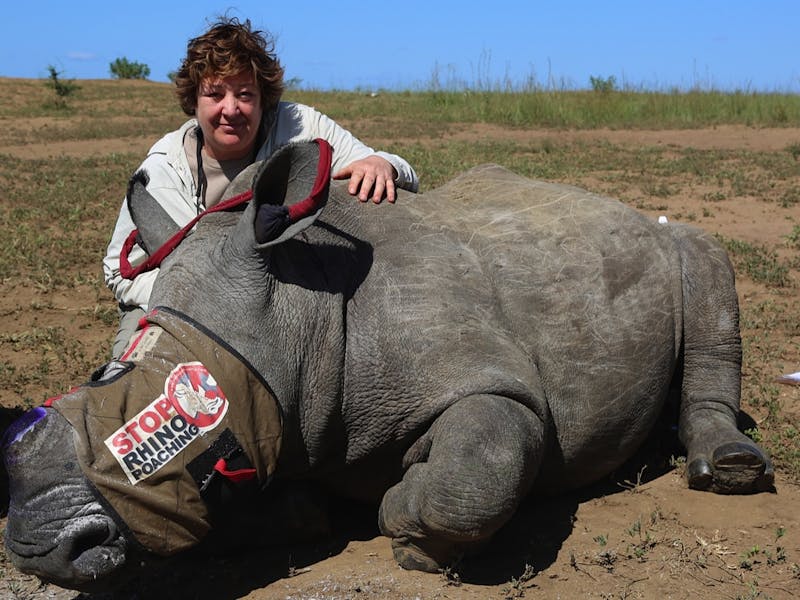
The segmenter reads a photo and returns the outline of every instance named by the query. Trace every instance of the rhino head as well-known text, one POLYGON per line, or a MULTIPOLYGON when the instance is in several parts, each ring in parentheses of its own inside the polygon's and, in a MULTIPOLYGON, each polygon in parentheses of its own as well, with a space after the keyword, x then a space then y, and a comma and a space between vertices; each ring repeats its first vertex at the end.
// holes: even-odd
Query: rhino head
POLYGON ((80 469, 73 439, 73 427, 53 409, 36 408, 17 420, 6 433, 3 448, 10 484, 10 500, 7 526, 4 537, 7 550, 12 562, 21 570, 61 586, 92 592, 98 583, 112 578, 116 581, 124 581, 127 567, 135 562, 135 551, 118 525, 103 506, 89 482, 80 469))
MULTIPOLYGON (((145 567, 198 544, 211 531, 213 518, 208 503, 226 493, 224 486, 208 484, 220 472, 225 485, 246 473, 254 479, 247 481, 260 495, 276 468, 282 415, 268 385, 245 359, 220 339, 207 355, 219 356, 219 344, 243 363, 244 373, 222 375, 219 384, 226 387, 225 377, 244 380, 243 387, 266 390, 254 404, 269 411, 267 420, 277 424, 270 433, 276 440, 269 457, 263 457, 264 429, 252 432, 253 443, 247 443, 248 433, 229 421, 227 429, 210 425, 232 412, 223 396, 199 398, 203 389, 191 389, 178 380, 169 399, 129 381, 135 373, 146 371, 134 350, 134 341, 124 356, 99 370, 93 381, 26 413, 10 426, 3 437, 2 452, 9 479, 9 505, 5 544, 12 562, 20 570, 63 587, 92 592, 115 588, 145 567), (201 431, 174 452, 182 458, 148 479, 117 456, 102 458, 141 436, 124 436, 136 419, 143 425, 148 410, 181 425, 177 429, 201 431), (213 459, 244 456, 245 469, 207 461, 213 449, 213 459), (120 406, 105 412, 113 387, 121 389, 120 406), (206 474, 186 473, 197 462, 207 467, 206 474), (110 418, 114 424, 102 430, 102 423, 110 418)), ((251 255, 261 256, 310 225, 319 214, 327 196, 330 166, 324 164, 325 145, 309 143, 292 146, 276 154, 266 165, 255 165, 231 184, 228 197, 254 189, 254 198, 242 212, 222 215, 238 245, 252 247, 251 255)), ((144 189, 146 175, 136 174, 127 195, 144 244, 153 251, 178 231, 144 189)), ((147 375, 165 390, 177 367, 168 375, 160 375, 156 365, 156 375, 147 375)), ((165 331, 178 313, 167 312, 156 328, 165 331)), ((207 376, 208 390, 216 389, 218 377, 207 376)), ((206 331, 193 321, 189 329, 206 331)), ((172 337, 184 341, 185 330, 172 337)), ((168 362, 156 353, 158 365, 168 362)), ((248 409, 243 422, 255 414, 248 409)), ((155 356, 151 346, 144 354, 155 356)))

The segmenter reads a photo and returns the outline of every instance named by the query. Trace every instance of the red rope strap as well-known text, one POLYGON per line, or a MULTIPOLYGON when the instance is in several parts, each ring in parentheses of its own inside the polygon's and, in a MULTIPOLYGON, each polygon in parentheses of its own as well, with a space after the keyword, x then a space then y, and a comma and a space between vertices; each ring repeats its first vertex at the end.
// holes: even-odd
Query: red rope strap
POLYGON ((317 169, 317 173, 313 187, 308 197, 288 207, 289 215, 291 222, 293 223, 316 212, 320 207, 324 199, 324 194, 330 179, 330 173, 332 161, 332 149, 330 145, 327 141, 318 138, 315 141, 319 147, 319 157, 317 169))
POLYGON ((226 478, 235 483, 252 480, 256 477, 257 473, 256 469, 252 468, 248 468, 235 470, 229 470, 226 460, 224 458, 220 458, 214 465, 213 470, 219 473, 226 478))
MULTIPOLYGON (((120 255, 120 273, 124 279, 133 279, 142 273, 159 267, 161 263, 181 242, 201 218, 210 213, 231 209, 249 201, 253 195, 253 191, 249 190, 222 202, 204 211, 196 216, 170 238, 141 264, 135 267, 130 264, 129 254, 135 244, 139 229, 134 229, 125 240, 120 255)), ((320 153, 315 181, 309 196, 287 208, 288 216, 291 223, 314 214, 320 207, 324 199, 324 193, 329 182, 332 159, 332 148, 328 142, 319 138, 314 140, 319 147, 320 153)))
POLYGON ((247 190, 204 211, 196 216, 158 248, 146 261, 135 267, 131 266, 128 256, 136 242, 139 229, 134 229, 125 240, 120 255, 120 274, 127 279, 133 279, 142 273, 160 266, 161 262, 176 248, 201 218, 210 213, 230 209, 247 202, 252 198, 253 194, 252 190, 247 190))

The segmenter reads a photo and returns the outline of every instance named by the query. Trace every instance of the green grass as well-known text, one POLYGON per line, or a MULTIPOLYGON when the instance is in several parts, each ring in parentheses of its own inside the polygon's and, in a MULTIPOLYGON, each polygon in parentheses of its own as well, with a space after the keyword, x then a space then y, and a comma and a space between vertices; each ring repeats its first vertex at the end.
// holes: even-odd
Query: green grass
POLYGON ((709 196, 709 201, 748 195, 790 206, 784 198, 798 188, 795 182, 800 176, 800 164, 787 155, 743 150, 702 150, 659 146, 641 146, 617 145, 602 141, 584 142, 517 142, 512 140, 460 141, 434 139, 415 142, 400 141, 387 144, 387 148, 404 156, 414 165, 421 177, 423 189, 437 186, 464 170, 482 163, 495 162, 529 177, 569 182, 576 182, 590 174, 598 175, 614 189, 614 195, 633 200, 632 190, 639 190, 649 199, 669 197, 690 177, 695 184, 717 187, 717 196, 709 196), (778 182, 786 186, 786 191, 776 197, 774 188, 778 182))
MULTIPOLYGON (((468 89, 455 91, 431 88, 426 90, 397 92, 380 91, 377 95, 359 92, 290 90, 285 98, 316 106, 335 119, 378 119, 388 122, 402 122, 405 128, 435 128, 444 124, 463 123, 490 123, 516 127, 585 128, 649 128, 660 129, 705 127, 724 124, 738 124, 763 127, 797 126, 800 122, 800 96, 795 94, 704 91, 618 91, 606 92, 533 89, 526 91, 501 91, 490 89, 468 89)), ((184 117, 176 105, 172 85, 152 82, 99 80, 75 82, 81 86, 60 106, 53 102, 55 96, 44 80, 0 79, 0 117, 59 117, 84 115, 93 120, 113 118, 120 115, 142 117, 143 135, 153 131, 163 131, 161 119, 180 121, 184 117), (154 119, 151 126, 146 119, 154 119)))
POLYGON ((789 94, 764 94, 708 92, 643 92, 541 91, 519 92, 473 91, 455 91, 380 92, 376 95, 352 92, 291 91, 288 98, 319 107, 335 119, 369 119, 401 114, 404 122, 440 124, 445 123, 490 123, 518 127, 539 127, 579 129, 608 128, 645 128, 660 129, 705 127, 724 124, 741 124, 751 126, 795 126, 800 124, 800 96, 789 94))
POLYGON ((125 183, 141 159, 137 156, 109 154, 98 158, 79 159, 66 157, 34 160, 26 160, 0 155, 3 167, 0 171, 3 201, 0 205, 0 228, 4 233, 0 238, 0 279, 24 276, 46 287, 69 285, 84 274, 99 274, 99 263, 109 239, 112 225, 124 195, 125 183))
MULTIPOLYGON (((382 132, 384 138, 438 137, 454 124, 484 123, 505 126, 561 129, 626 128, 666 129, 707 127, 724 124, 740 124, 757 127, 800 126, 800 96, 789 94, 724 93, 716 91, 669 92, 617 91, 602 93, 591 91, 562 91, 538 89, 505 92, 477 89, 456 91, 431 89, 418 91, 367 93, 337 91, 329 92, 294 90, 287 92, 286 98, 315 106, 335 119, 346 121, 357 134, 382 132)), ((0 79, 0 118, 11 119, 0 135, 0 142, 20 144, 38 142, 147 136, 154 138, 177 126, 186 118, 178 108, 171 85, 140 81, 77 81, 80 86, 61 106, 53 101, 55 96, 44 80, 0 79)), ((788 158, 796 159, 796 152, 791 145, 787 150, 788 158)))
POLYGON ((789 273, 791 266, 788 262, 779 258, 775 251, 761 245, 752 244, 744 241, 727 238, 723 236, 716 236, 728 252, 738 270, 743 271, 754 281, 770 286, 779 287, 786 287, 790 285, 789 273))

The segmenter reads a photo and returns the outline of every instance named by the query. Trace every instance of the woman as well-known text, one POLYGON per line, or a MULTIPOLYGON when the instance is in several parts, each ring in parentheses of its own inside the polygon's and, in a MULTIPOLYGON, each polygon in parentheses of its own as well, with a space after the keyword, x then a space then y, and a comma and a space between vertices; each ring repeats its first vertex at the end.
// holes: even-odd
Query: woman
MULTIPOLYGON (((204 34, 189 41, 185 58, 175 79, 180 105, 186 114, 194 117, 177 130, 166 135, 152 147, 141 166, 150 175, 147 188, 179 226, 183 226, 200 212, 219 202, 228 183, 249 164, 268 157, 281 146, 294 141, 323 138, 333 146, 332 175, 334 179, 349 179, 348 191, 362 201, 395 201, 397 187, 417 191, 418 179, 410 165, 399 156, 372 150, 326 116, 305 105, 279 101, 284 89, 282 68, 269 41, 247 21, 222 18, 204 34)), ((143 273, 132 280, 121 278, 119 259, 123 243, 135 227, 124 201, 103 264, 105 280, 119 302, 121 313, 120 327, 111 352, 115 358, 120 356, 146 309, 157 270, 143 273)), ((143 252, 137 247, 129 254, 132 264, 143 257, 143 252)))

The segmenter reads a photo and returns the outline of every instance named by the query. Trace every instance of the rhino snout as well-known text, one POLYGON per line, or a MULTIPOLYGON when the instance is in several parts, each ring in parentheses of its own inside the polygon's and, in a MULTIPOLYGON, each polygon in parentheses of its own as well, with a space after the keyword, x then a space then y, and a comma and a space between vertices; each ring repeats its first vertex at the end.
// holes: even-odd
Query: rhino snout
POLYGON ((98 500, 93 489, 79 467, 73 439, 73 429, 60 414, 50 409, 39 408, 31 411, 12 425, 2 443, 5 465, 8 471, 10 497, 7 526, 4 537, 9 556, 18 569, 60 586, 85 591, 100 591, 109 585, 113 578, 115 586, 126 563, 127 541, 112 517, 98 500))
POLYGON ((118 577, 113 577, 126 563, 125 543, 112 519, 104 516, 95 515, 77 519, 67 525, 57 539, 49 543, 18 539, 14 534, 6 536, 6 547, 13 563, 20 571, 34 575, 45 581, 64 587, 88 592, 104 590, 112 578, 119 582, 118 577))

